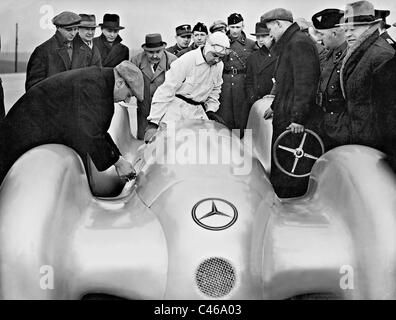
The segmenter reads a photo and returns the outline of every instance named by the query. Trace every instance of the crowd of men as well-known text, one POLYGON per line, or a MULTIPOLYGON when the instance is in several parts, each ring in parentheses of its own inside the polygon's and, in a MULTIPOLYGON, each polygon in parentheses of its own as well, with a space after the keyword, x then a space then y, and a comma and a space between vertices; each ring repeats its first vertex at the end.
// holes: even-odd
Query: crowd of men
MULTIPOLYGON (((289 10, 281 8, 270 10, 261 16, 252 35, 256 40, 249 39, 244 31, 244 19, 240 13, 229 14, 227 21, 216 20, 209 28, 200 21, 193 26, 185 24, 176 27, 176 44, 168 47, 159 33, 146 34, 143 52, 131 57, 119 34, 122 29, 118 14, 104 14, 103 23, 96 25, 95 15, 64 12, 54 17, 53 22, 57 29, 53 37, 36 48, 30 58, 27 70, 25 100, 33 89, 40 98, 51 84, 44 80, 50 77, 53 82, 66 80, 52 76, 74 69, 81 70, 69 75, 84 78, 90 69, 93 75, 104 79, 103 92, 117 86, 117 78, 122 80, 137 99, 138 138, 149 142, 161 122, 175 121, 185 119, 211 119, 222 123, 230 129, 238 129, 242 139, 250 110, 255 102, 267 96, 275 97, 271 106, 264 114, 265 119, 273 117, 273 143, 282 132, 290 130, 289 142, 294 145, 307 127, 318 133, 323 140, 327 150, 346 144, 360 144, 376 148, 385 152, 392 167, 396 169, 396 152, 393 146, 396 136, 396 72, 395 43, 386 31, 391 26, 385 22, 390 11, 377 9, 368 1, 359 1, 347 4, 346 9, 328 8, 313 15, 309 21, 302 18, 295 18, 289 10), (96 27, 102 28, 101 36, 94 38, 96 27), (98 71, 114 68, 114 73, 98 71)), ((99 133, 107 145, 108 158, 102 159, 99 141, 94 150, 86 144, 75 146, 75 141, 68 142, 83 154, 91 150, 98 169, 103 170, 117 162, 120 156, 119 151, 106 133, 113 110, 109 114, 102 110, 93 116, 96 120, 89 135, 97 139, 99 133), (100 119, 101 112, 106 113, 106 119, 100 119)), ((286 176, 273 163, 270 179, 279 197, 288 197, 304 195, 308 179, 298 179, 286 176)), ((134 169, 124 163, 121 177, 130 177, 134 169)), ((93 89, 85 95, 71 98, 82 104, 81 99, 90 99, 93 89)), ((35 122, 34 130, 41 125, 35 122)), ((95 101, 100 105, 102 97, 95 101)))

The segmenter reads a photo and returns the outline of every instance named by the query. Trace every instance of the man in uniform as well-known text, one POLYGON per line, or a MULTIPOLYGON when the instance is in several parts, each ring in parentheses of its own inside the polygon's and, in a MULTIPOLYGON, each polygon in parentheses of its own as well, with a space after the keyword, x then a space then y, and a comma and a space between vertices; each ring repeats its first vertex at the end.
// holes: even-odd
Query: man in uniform
POLYGON ((179 57, 188 52, 192 50, 196 49, 205 45, 208 34, 208 29, 203 23, 199 22, 194 26, 193 31, 193 44, 188 47, 180 51, 175 56, 179 57))
MULTIPOLYGON (((100 53, 98 48, 94 45, 93 40, 95 33, 95 29, 97 28, 95 15, 84 14, 80 14, 81 20, 79 26, 79 31, 73 41, 73 45, 78 49, 80 49, 80 53, 78 56, 78 61, 74 60, 73 62, 75 64, 81 67, 96 66, 102 66, 100 53)), ((72 65, 73 70, 73 64, 72 65)))
POLYGON ((176 37, 175 35, 176 40, 176 44, 173 46, 166 48, 166 50, 174 55, 177 55, 181 50, 185 49, 189 46, 191 39, 192 33, 191 29, 191 25, 187 24, 185 24, 177 27, 176 28, 176 37))
POLYGON ((102 172, 114 164, 121 179, 131 178, 134 173, 132 165, 123 158, 108 132, 114 111, 114 102, 128 101, 133 94, 139 100, 143 100, 143 77, 140 70, 129 61, 124 61, 115 68, 102 68, 94 66, 60 73, 40 82, 25 93, 9 111, 0 128, 0 184, 15 161, 23 154, 36 146, 53 143, 66 145, 74 149, 80 156, 86 165, 89 155, 97 169, 102 172))
POLYGON ((389 10, 377 10, 376 8, 375 13, 375 18, 378 19, 382 19, 382 20, 379 25, 379 27, 380 37, 384 39, 395 49, 396 49, 396 44, 394 40, 392 39, 387 31, 391 26, 392 25, 387 24, 386 19, 387 16, 389 16, 390 12, 389 10))
MULTIPOLYGON (((301 31, 299 25, 293 22, 293 16, 291 12, 281 7, 268 12, 261 16, 261 22, 266 24, 271 36, 276 42, 272 51, 277 55, 278 59, 275 71, 276 90, 274 100, 272 104, 273 116, 273 129, 272 146, 274 147, 275 140, 287 129, 293 132, 282 143, 287 146, 298 147, 303 137, 297 133, 303 133, 307 126, 311 128, 311 123, 315 120, 317 111, 321 110, 314 104, 320 75, 319 56, 314 42, 301 31)), ((305 194, 308 184, 308 178, 296 178, 285 175, 275 164, 272 158, 270 180, 278 196, 283 198, 301 196, 305 194)), ((290 170, 293 166, 294 158, 290 153, 281 150, 278 155, 280 162, 290 170)), ((300 161, 299 166, 295 173, 305 173, 309 168, 309 161, 300 161)), ((304 151, 309 152, 311 144, 307 141, 304 146, 304 151)))
POLYGON ((227 26, 226 22, 225 22, 221 20, 217 20, 213 22, 209 29, 210 33, 215 33, 213 32, 220 31, 226 33, 227 31, 227 26))
POLYGON ((227 34, 230 40, 231 46, 231 51, 230 55, 226 56, 224 60, 223 83, 220 99, 220 108, 218 112, 225 122, 229 129, 240 129, 241 139, 243 136, 243 131, 246 127, 248 117, 250 109, 245 96, 245 83, 247 63, 248 56, 254 51, 255 43, 253 40, 247 38, 244 32, 244 21, 242 16, 237 13, 233 13, 228 18, 228 26, 229 30, 227 34))
POLYGON ((82 67, 74 62, 77 60, 79 53, 79 49, 74 48, 73 41, 78 31, 78 26, 81 20, 81 17, 75 13, 65 11, 56 16, 51 20, 57 29, 55 35, 45 42, 37 47, 35 49, 28 62, 25 87, 26 91, 39 82, 51 76, 61 72, 82 67))
POLYGON ((160 34, 148 34, 145 39, 145 43, 141 46, 145 51, 131 58, 131 62, 135 64, 142 72, 144 80, 144 97, 143 101, 137 103, 137 124, 138 128, 137 135, 138 139, 143 140, 146 127, 148 126, 147 118, 150 112, 152 98, 156 90, 165 80, 165 72, 169 69, 172 62, 178 58, 171 53, 164 50, 166 43, 162 41, 162 38, 160 34))
POLYGON ((229 41, 227 36, 221 32, 215 32, 209 36, 205 45, 189 52, 173 62, 169 71, 167 72, 165 81, 156 91, 153 97, 150 114, 148 118, 149 124, 147 128, 144 140, 148 142, 155 133, 160 122, 164 123, 187 119, 209 119, 221 122, 216 113, 219 107, 219 96, 223 80, 222 79, 223 63, 221 59, 228 54, 229 46, 229 41))
POLYGON ((103 23, 98 25, 101 27, 102 33, 99 37, 94 38, 94 45, 98 47, 101 57, 103 67, 114 67, 120 63, 125 60, 129 60, 129 51, 128 47, 122 44, 122 39, 119 35, 120 30, 124 29, 124 27, 120 26, 120 17, 116 14, 108 14, 106 13, 103 18, 103 23))
POLYGON ((344 12, 338 9, 325 9, 313 15, 312 20, 317 33, 328 52, 321 62, 321 73, 316 102, 318 106, 322 108, 325 113, 321 127, 321 136, 325 144, 326 150, 348 143, 349 134, 348 129, 348 116, 346 110, 345 101, 341 91, 340 80, 340 72, 343 60, 346 54, 347 46, 345 35, 345 31, 340 27, 336 26, 340 21, 343 16, 344 12))

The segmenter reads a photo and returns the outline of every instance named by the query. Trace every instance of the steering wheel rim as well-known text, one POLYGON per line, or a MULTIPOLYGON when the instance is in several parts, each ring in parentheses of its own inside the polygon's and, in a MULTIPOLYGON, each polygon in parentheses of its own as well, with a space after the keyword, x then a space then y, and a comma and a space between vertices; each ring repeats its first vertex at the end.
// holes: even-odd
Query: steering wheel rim
POLYGON ((295 149, 288 147, 280 145, 280 141, 287 135, 292 134, 290 128, 279 135, 274 144, 272 152, 275 164, 280 171, 289 176, 297 178, 301 178, 309 176, 311 172, 311 169, 309 172, 302 174, 295 174, 294 172, 297 166, 299 159, 304 158, 309 158, 317 161, 319 157, 325 153, 324 143, 318 134, 313 131, 309 129, 304 129, 303 137, 300 143, 299 147, 295 148, 295 149), (303 148, 306 138, 307 134, 311 135, 319 142, 321 149, 321 154, 317 157, 313 155, 304 152, 303 148), (295 159, 291 171, 287 171, 280 163, 276 151, 280 149, 293 153, 295 159))

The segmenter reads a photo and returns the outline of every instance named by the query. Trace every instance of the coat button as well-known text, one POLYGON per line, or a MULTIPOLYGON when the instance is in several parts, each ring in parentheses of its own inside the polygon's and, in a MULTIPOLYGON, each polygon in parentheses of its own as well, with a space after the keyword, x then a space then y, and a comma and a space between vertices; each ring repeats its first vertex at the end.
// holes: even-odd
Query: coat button
POLYGON ((336 87, 333 85, 331 85, 330 88, 333 89, 336 87))
POLYGON ((233 58, 230 58, 231 61, 233 61, 233 58))

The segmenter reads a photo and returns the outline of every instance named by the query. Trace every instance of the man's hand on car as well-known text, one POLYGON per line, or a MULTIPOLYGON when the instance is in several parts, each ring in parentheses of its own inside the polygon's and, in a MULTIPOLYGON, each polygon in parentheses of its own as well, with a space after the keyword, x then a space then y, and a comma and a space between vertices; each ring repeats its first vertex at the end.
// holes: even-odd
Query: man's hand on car
POLYGON ((290 129, 292 133, 303 133, 305 128, 304 129, 304 125, 299 124, 295 123, 291 123, 286 129, 290 129))
POLYGON ((132 180, 136 178, 136 172, 133 167, 131 163, 126 160, 121 156, 120 156, 118 161, 114 164, 116 171, 120 179, 124 181, 128 181, 132 180))

